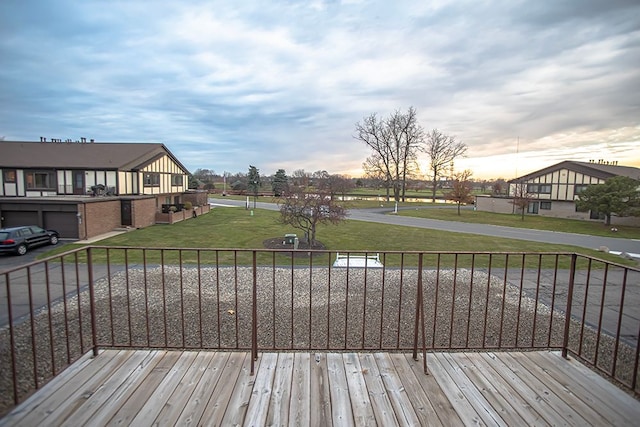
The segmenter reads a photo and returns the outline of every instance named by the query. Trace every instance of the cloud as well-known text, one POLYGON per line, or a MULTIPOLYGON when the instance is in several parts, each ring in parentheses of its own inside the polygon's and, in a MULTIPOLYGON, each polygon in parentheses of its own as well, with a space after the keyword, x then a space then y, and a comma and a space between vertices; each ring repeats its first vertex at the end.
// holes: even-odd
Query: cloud
POLYGON ((606 148, 640 164, 640 155, 629 155, 628 144, 638 140, 640 85, 640 6, 630 1, 509 2, 441 1, 434 2, 338 1, 188 1, 182 2, 104 1, 61 2, 6 0, 0 4, 0 53, 4 66, 0 70, 0 133, 11 139, 37 140, 40 135, 63 138, 91 137, 99 141, 162 141, 189 167, 244 172, 250 162, 269 174, 280 168, 357 172, 369 152, 352 137, 355 123, 375 111, 382 115, 414 105, 424 129, 439 128, 468 144, 469 156, 491 162, 492 157, 512 154, 515 140, 521 153, 535 153, 540 162, 549 164, 560 156, 587 155, 606 148))

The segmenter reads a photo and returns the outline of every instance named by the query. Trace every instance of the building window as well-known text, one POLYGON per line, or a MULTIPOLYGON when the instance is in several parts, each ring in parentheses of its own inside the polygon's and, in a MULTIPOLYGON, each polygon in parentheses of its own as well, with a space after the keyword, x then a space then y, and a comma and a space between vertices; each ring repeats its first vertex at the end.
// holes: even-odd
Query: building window
POLYGON ((527 213, 534 214, 538 214, 539 204, 539 202, 530 202, 527 207, 527 213))
POLYGON ((577 195, 581 193, 587 189, 589 185, 590 184, 576 184, 574 187, 574 194, 577 195))
POLYGON ((540 209, 543 210, 551 210, 551 202, 540 202, 540 209))
POLYGON ((171 179, 171 185, 174 186, 182 186, 183 184, 183 175, 177 174, 172 174, 171 179))
POLYGON ((550 194, 551 192, 551 184, 527 184, 527 192, 530 193, 550 194))
POLYGON ((158 173, 144 173, 143 178, 145 187, 156 187, 160 186, 160 174, 158 173))
POLYGON ((16 170, 5 170, 3 173, 5 183, 16 183, 16 170))
POLYGON ((27 189, 55 189, 55 182, 54 173, 49 171, 29 171, 25 173, 25 180, 27 189))

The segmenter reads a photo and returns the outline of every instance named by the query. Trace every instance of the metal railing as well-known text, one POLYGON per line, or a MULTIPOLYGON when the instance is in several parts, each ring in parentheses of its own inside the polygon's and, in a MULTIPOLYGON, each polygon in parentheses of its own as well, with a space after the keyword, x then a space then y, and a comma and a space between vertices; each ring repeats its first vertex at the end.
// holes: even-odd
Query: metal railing
POLYGON ((93 245, 0 273, 0 360, 5 368, 0 371, 0 414, 19 402, 90 350, 97 354, 99 347, 128 348, 250 350, 256 359, 260 351, 412 351, 415 357, 418 352, 472 350, 491 351, 556 349, 571 355, 638 394, 638 371, 640 320, 640 269, 572 253, 400 252, 375 252, 383 267, 362 266, 361 258, 373 254, 339 251, 347 257, 346 267, 333 267, 336 252, 310 251, 102 247, 93 245))

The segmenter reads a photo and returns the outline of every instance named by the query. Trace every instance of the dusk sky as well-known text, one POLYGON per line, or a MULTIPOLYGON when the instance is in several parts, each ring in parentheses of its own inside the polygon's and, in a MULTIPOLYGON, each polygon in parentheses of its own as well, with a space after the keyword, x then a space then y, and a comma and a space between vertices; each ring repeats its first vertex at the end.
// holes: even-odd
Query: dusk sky
MULTIPOLYGON (((289 174, 298 169, 360 176, 362 163, 371 152, 353 137, 356 123, 374 112, 382 116, 414 106, 424 130, 436 128, 468 145, 468 156, 456 162, 456 170, 472 169, 474 178, 512 178, 564 160, 606 160, 640 168, 640 3, 636 0, 375 1, 355 0, 333 1, 213 1, 1 0, 0 5, 0 139, 37 142, 41 137, 79 140, 81 136, 104 142, 163 142, 191 172, 198 168, 245 173, 251 163, 267 176, 282 168, 289 174)), ((427 172, 427 159, 418 163, 427 172)))

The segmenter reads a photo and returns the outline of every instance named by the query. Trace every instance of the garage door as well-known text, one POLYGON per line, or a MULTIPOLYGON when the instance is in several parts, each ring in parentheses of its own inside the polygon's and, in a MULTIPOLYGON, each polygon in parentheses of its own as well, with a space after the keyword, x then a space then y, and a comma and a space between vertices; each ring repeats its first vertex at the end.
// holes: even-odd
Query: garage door
POLYGON ((28 225, 37 225, 39 224, 37 211, 12 211, 2 210, 2 220, 1 227, 10 227, 28 225))
POLYGON ((55 230, 60 234, 60 237, 67 238, 79 238, 77 215, 73 212, 44 212, 44 228, 55 230))

